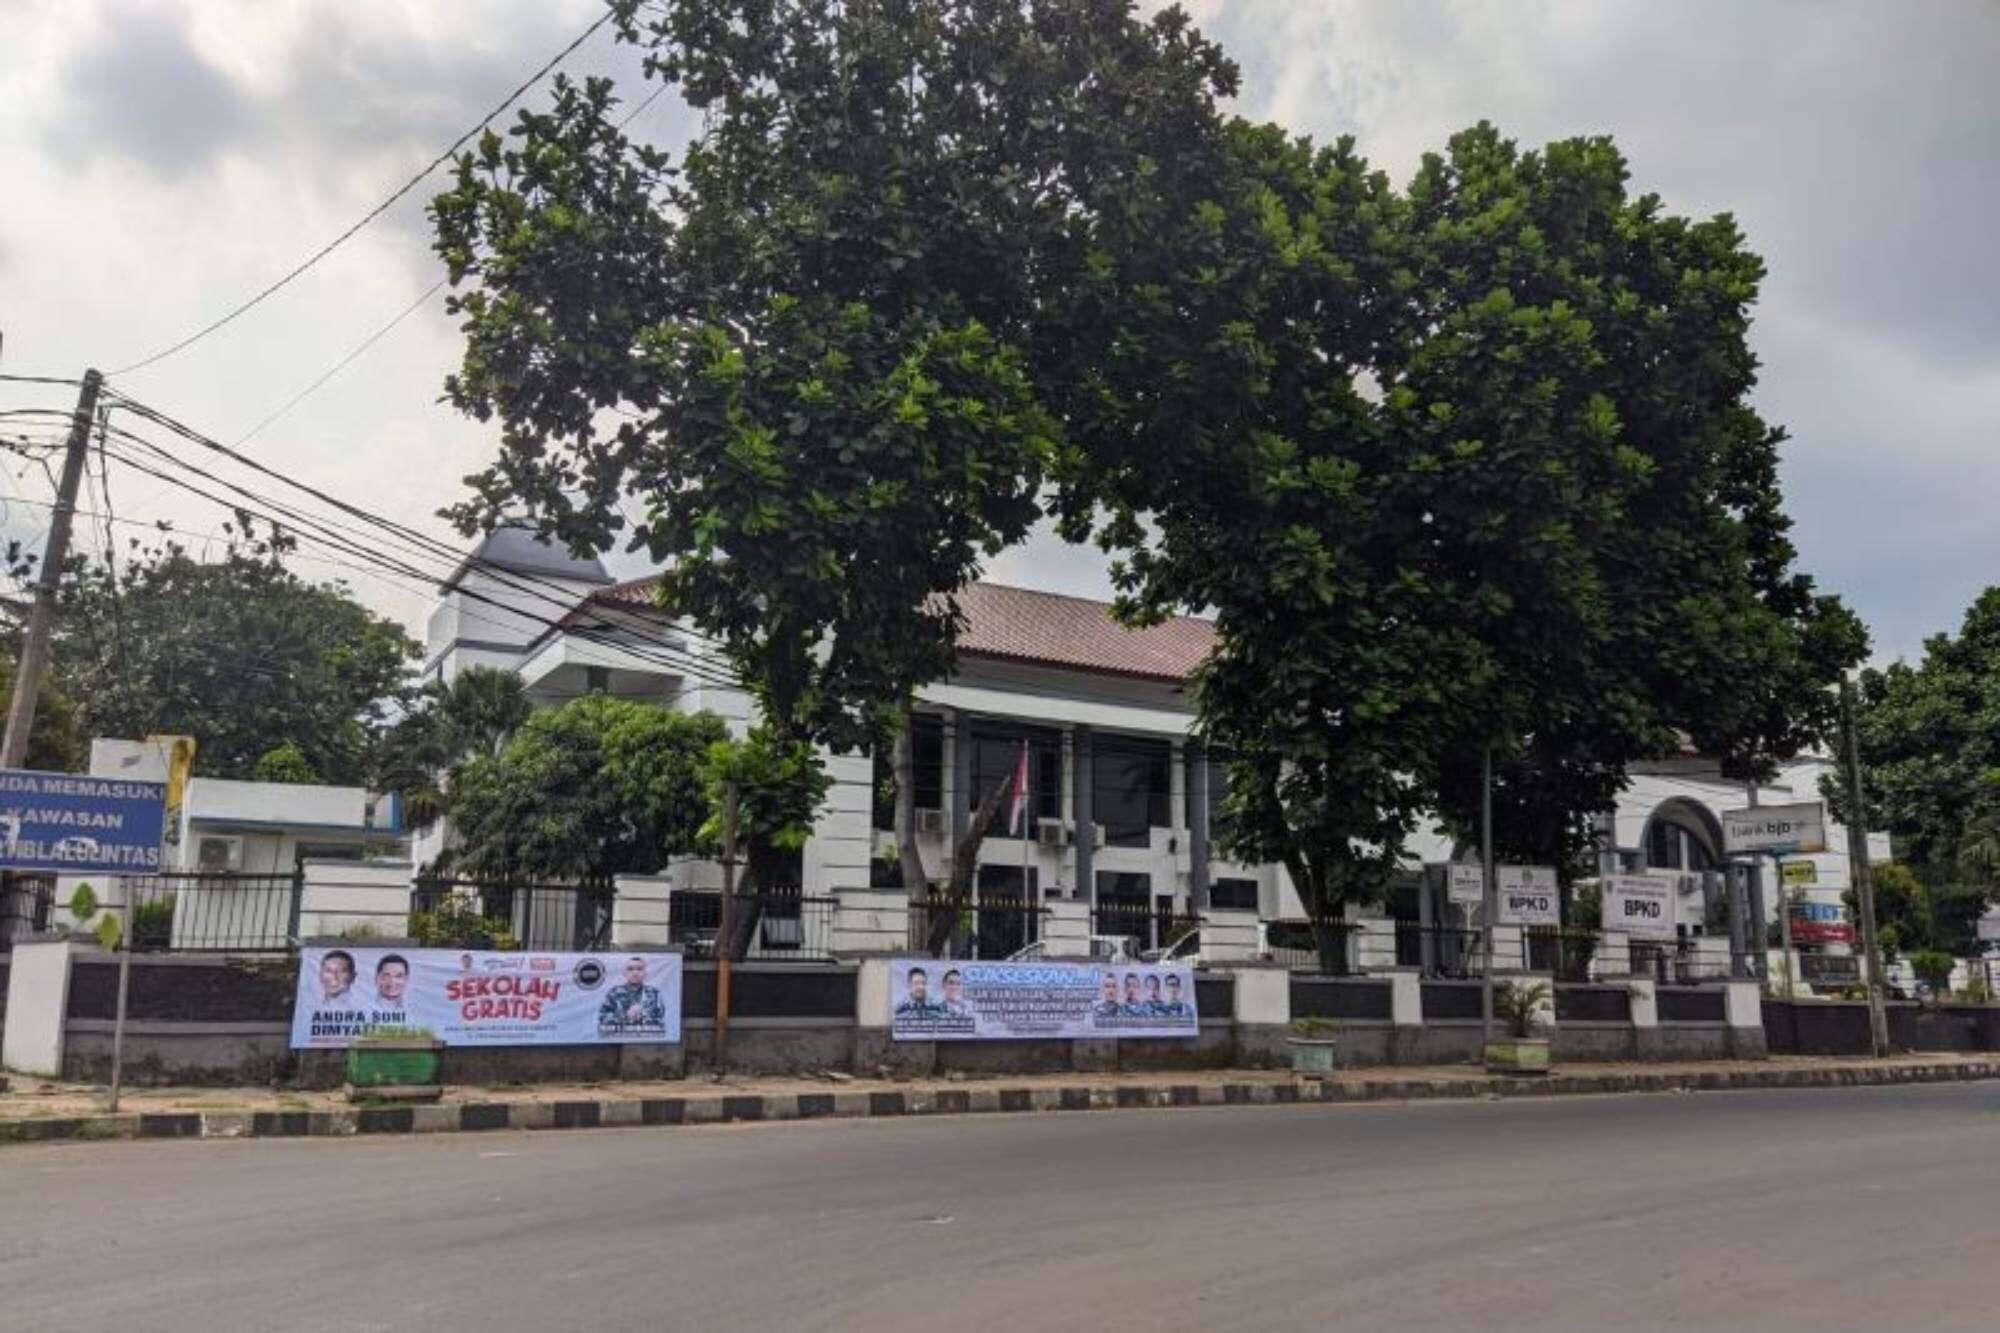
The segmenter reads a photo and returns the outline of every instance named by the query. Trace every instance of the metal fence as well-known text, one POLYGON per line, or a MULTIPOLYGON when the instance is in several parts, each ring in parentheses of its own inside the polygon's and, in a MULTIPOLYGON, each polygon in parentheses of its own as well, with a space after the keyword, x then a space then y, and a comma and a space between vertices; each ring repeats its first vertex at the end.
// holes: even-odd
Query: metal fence
POLYGON ((260 874, 185 872, 121 878, 127 904, 131 947, 139 951, 172 952, 288 952, 296 948, 303 883, 302 873, 260 874))
POLYGON ((1398 920, 1395 924, 1397 966, 1418 968, 1424 976, 1448 979, 1461 979, 1481 975, 1483 941, 1480 931, 1447 926, 1427 925, 1417 921, 1398 920))
POLYGON ((1357 973, 1356 942, 1364 932, 1360 922, 1338 921, 1324 923, 1320 928, 1332 936, 1332 959, 1328 960, 1322 956, 1319 934, 1311 921, 1279 920, 1264 925, 1265 953, 1271 961, 1280 963, 1291 969, 1323 975, 1345 976, 1357 973))
POLYGON ((969 904, 955 904, 942 894, 934 893, 928 897, 909 901, 907 944, 913 952, 932 953, 934 939, 945 941, 937 956, 991 960, 1004 959, 1043 938, 1047 908, 1032 900, 979 893, 969 904))
POLYGON ((596 951, 609 948, 615 891, 611 886, 428 878, 417 882, 411 895, 411 935, 421 940, 429 931, 417 916, 451 915, 457 943, 490 948, 509 947, 557 951, 596 951), (471 927, 468 916, 483 924, 471 927))
MULTIPOLYGON (((731 895, 732 915, 750 935, 742 958, 757 961, 823 961, 830 958, 835 899, 779 890, 767 893, 731 895)), ((718 891, 675 891, 669 897, 669 938, 693 958, 715 958, 720 947, 723 895, 718 891)))
POLYGON ((42 934, 48 930, 53 908, 54 876, 8 872, 0 878, 0 951, 10 950, 15 939, 42 934))
POLYGON ((1136 952, 1168 948, 1188 932, 1200 929, 1201 919, 1196 916, 1144 904, 1100 900, 1092 911, 1092 934, 1126 938, 1136 952))
POLYGON ((1596 932, 1553 926, 1526 926, 1522 932, 1526 971, 1552 974, 1556 981, 1578 983, 1590 980, 1591 965, 1599 947, 1600 937, 1596 932))

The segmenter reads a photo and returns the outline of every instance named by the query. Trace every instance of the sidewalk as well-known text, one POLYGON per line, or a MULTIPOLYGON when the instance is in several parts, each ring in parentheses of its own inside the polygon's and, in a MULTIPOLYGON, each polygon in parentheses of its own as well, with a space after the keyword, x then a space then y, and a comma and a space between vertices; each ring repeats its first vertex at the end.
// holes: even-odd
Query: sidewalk
POLYGON ((580 1128, 803 1119, 1254 1104, 1343 1103, 1429 1099, 1830 1087, 2000 1079, 2000 1056, 1914 1053, 1882 1060, 1786 1057, 1750 1062, 1569 1065, 1543 1078, 1492 1077, 1470 1066, 1347 1069, 1327 1080, 1300 1079, 1285 1071, 1253 1070, 1003 1076, 988 1079, 891 1081, 840 1076, 484 1087, 450 1086, 440 1102, 420 1105, 353 1105, 339 1092, 297 1092, 272 1088, 150 1089, 128 1091, 118 1114, 105 1113, 103 1090, 15 1075, 0 1101, 0 1142, 120 1138, 220 1138, 580 1128))

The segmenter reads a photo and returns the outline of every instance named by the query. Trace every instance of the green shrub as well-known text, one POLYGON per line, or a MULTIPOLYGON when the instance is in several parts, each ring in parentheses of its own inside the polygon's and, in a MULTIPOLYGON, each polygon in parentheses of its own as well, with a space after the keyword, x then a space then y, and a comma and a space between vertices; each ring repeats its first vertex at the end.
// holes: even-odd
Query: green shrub
POLYGON ((98 910, 98 900, 91 885, 87 881, 79 884, 73 893, 68 905, 69 911, 77 926, 85 927, 98 910))
POLYGON ((410 920, 410 936, 419 945, 430 947, 493 950, 514 950, 521 946, 505 919, 482 917, 476 902, 447 896, 433 911, 412 913, 410 920))
POLYGON ((1947 989, 1955 961, 1950 954, 1939 950, 1922 950, 1911 953, 1908 960, 1913 971, 1919 980, 1934 993, 1941 993, 1947 989))
POLYGON ((157 899, 136 904, 132 910, 132 948, 137 949, 164 949, 170 946, 176 897, 170 893, 157 899))
POLYGON ((1504 1021, 1515 1038, 1532 1038, 1541 1009, 1549 1000, 1551 993, 1550 986, 1546 982, 1520 983, 1510 981, 1502 983, 1495 991, 1493 1001, 1495 1015, 1504 1021))

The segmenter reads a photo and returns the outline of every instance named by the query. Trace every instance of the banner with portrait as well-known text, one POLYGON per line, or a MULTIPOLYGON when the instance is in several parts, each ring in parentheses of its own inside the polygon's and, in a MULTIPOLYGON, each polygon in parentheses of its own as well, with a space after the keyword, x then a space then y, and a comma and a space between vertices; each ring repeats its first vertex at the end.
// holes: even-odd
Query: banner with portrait
POLYGON ((679 953, 541 953, 338 946, 302 948, 291 1036, 293 1048, 339 1048, 382 1030, 420 1030, 451 1046, 670 1043, 681 1041, 682 963, 679 953))
POLYGON ((1199 1025, 1193 969, 1183 966, 1041 962, 986 962, 907 958, 894 961, 890 993, 892 1039, 903 1040, 1082 1039, 1117 1037, 1196 1037, 1199 1025))

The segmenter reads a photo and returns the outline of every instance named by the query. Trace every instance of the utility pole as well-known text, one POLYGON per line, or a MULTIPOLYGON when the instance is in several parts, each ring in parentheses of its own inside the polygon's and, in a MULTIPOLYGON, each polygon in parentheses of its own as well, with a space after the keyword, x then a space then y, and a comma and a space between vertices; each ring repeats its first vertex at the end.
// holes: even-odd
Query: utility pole
POLYGON ((734 898, 736 889, 738 790, 734 781, 723 783, 721 815, 723 886, 718 942, 715 996, 715 1025, 711 1060, 716 1080, 722 1080, 726 1069, 730 1006, 731 968, 734 943, 734 898))
POLYGON ((39 687, 46 668, 49 642, 62 567, 66 558, 77 495, 83 473, 103 377, 96 369, 89 369, 83 377, 67 443, 66 454, 15 679, 13 695, 0 754, 0 768, 19 768, 24 763, 36 714, 39 687))
POLYGON ((1482 771, 1482 1031, 1482 1047, 1493 1042, 1494 1012, 1493 969, 1494 947, 1494 926, 1497 916, 1497 887, 1493 851, 1492 748, 1489 743, 1484 753, 1482 771))
POLYGON ((1843 677, 1841 693, 1848 766, 1850 807, 1847 823, 1851 877, 1857 893, 1864 958, 1863 965, 1873 1053, 1878 1058, 1887 1053, 1888 1045, 1872 876, 1867 851, 1867 825, 1854 708, 1853 682, 1843 677))

